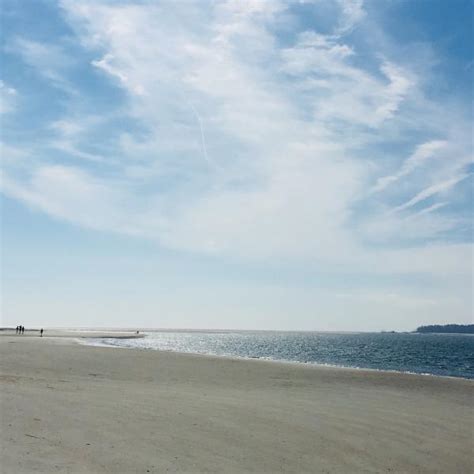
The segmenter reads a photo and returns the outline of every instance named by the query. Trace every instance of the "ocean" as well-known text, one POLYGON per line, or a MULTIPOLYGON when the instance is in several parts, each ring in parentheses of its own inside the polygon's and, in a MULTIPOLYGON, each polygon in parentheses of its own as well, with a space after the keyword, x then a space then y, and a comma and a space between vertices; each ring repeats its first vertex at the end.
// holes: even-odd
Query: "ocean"
POLYGON ((250 331, 162 331, 144 332, 146 337, 139 339, 121 339, 105 338, 98 341, 91 339, 88 343, 119 347, 201 354, 246 358, 253 358, 354 368, 361 368, 467 378, 474 379, 474 336, 455 334, 375 333, 345 333, 250 331))

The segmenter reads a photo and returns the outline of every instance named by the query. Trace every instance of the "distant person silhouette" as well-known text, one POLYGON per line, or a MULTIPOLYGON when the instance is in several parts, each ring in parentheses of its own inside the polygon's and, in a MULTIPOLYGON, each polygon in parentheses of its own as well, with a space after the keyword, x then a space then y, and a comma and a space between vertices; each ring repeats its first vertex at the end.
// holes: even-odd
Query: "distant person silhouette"
POLYGON ((21 326, 21 334, 24 334, 25 330, 25 327, 23 326, 21 326))
POLYGON ((40 333, 40 337, 43 337, 43 328, 41 328, 40 333))
POLYGON ((18 334, 19 330, 19 326, 17 326, 16 329, 16 334, 18 334))

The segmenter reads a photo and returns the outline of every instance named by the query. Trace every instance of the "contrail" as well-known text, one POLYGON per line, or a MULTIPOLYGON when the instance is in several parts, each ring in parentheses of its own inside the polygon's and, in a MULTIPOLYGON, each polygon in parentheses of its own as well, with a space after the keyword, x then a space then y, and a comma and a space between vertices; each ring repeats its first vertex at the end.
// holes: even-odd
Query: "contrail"
POLYGON ((194 106, 190 103, 189 104, 189 105, 193 112, 199 124, 200 131, 201 135, 201 139, 203 154, 206 161, 209 165, 212 165, 212 162, 209 157, 207 151, 205 136, 203 128, 202 120, 200 116, 194 106))

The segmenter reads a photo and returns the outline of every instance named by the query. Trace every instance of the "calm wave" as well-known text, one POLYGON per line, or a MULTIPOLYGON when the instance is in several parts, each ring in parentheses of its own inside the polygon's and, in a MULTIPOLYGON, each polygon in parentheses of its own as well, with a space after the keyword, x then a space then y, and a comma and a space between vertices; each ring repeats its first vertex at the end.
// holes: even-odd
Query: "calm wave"
POLYGON ((274 360, 333 365, 338 366, 419 373, 443 376, 453 376, 474 379, 474 335, 429 334, 355 333, 277 332, 232 332, 149 332, 144 339, 101 339, 102 344, 124 347, 250 358, 260 358, 274 360))

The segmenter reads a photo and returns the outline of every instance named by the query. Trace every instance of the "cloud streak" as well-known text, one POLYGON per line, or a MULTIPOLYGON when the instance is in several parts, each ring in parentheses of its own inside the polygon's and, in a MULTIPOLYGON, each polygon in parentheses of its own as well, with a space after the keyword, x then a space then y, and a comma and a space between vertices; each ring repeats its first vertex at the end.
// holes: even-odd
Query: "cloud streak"
POLYGON ((403 177, 408 175, 421 166, 428 160, 432 158, 438 151, 446 147, 447 142, 442 140, 429 141, 418 146, 416 150, 402 165, 402 166, 398 172, 392 175, 382 177, 378 179, 376 185, 373 187, 372 192, 380 192, 403 177))
POLYGON ((434 184, 425 189, 421 191, 408 201, 405 203, 395 208, 394 207, 394 212, 398 212, 404 210, 413 206, 435 195, 446 191, 450 189, 456 185, 470 176, 468 173, 466 173, 451 178, 442 182, 434 184))

